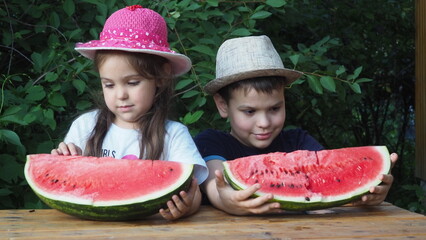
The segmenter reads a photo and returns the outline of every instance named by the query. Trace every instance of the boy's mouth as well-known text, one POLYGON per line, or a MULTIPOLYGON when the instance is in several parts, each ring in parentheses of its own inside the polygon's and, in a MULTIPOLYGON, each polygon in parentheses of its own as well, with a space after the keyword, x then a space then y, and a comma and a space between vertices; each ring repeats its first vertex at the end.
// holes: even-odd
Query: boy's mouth
POLYGON ((256 139, 259 140, 265 140, 269 139, 272 135, 272 133, 264 133, 260 134, 255 134, 256 139))

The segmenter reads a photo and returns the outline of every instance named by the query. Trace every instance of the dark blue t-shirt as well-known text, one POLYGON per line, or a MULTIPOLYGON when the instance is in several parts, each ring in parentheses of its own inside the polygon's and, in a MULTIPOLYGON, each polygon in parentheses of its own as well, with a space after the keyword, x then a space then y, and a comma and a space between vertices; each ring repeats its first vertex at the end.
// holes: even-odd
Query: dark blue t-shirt
POLYGON ((322 145, 320 144, 304 130, 300 129, 283 130, 272 142, 267 148, 262 149, 245 146, 241 143, 229 133, 211 129, 207 129, 196 136, 194 140, 197 146, 197 147, 205 161, 214 159, 229 160, 247 156, 277 152, 290 152, 298 150, 305 150, 318 151, 324 149, 322 145))

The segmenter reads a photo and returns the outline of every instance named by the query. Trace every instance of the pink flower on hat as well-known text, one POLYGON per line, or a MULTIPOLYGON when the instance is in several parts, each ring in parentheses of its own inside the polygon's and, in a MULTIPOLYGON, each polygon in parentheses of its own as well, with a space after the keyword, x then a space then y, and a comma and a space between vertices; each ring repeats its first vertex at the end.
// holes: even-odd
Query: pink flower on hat
POLYGON ((176 75, 180 75, 188 71, 191 66, 191 62, 189 58, 170 49, 168 41, 167 26, 163 17, 159 14, 151 9, 145 8, 139 5, 133 5, 121 9, 113 13, 106 21, 102 31, 98 40, 93 40, 86 43, 77 43, 75 49, 88 59, 93 59, 97 50, 116 50, 136 52, 147 53, 161 56, 167 58, 172 65, 172 70, 176 75))

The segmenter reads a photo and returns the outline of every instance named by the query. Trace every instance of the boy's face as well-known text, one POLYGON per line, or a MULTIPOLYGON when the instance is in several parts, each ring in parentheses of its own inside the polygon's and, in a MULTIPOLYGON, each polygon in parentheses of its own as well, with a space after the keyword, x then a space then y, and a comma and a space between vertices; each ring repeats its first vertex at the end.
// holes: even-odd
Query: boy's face
POLYGON ((254 89, 248 90, 247 95, 243 89, 238 89, 234 90, 228 104, 223 99, 218 93, 214 97, 218 110, 222 117, 229 119, 231 126, 231 134, 243 144, 250 147, 260 148, 260 149, 268 147, 281 131, 284 125, 285 119, 285 101, 283 89, 273 90, 272 94, 258 92, 254 89))

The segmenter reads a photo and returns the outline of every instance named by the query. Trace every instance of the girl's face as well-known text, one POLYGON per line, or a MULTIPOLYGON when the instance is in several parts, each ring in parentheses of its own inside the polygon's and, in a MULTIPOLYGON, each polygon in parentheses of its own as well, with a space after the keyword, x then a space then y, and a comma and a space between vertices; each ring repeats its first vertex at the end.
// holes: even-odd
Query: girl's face
POLYGON ((137 71, 130 65, 125 57, 118 55, 110 55, 99 67, 99 71, 105 103, 110 111, 114 113, 115 117, 114 123, 119 127, 128 128, 137 128, 136 122, 150 109, 153 104, 154 98, 156 91, 156 81, 146 79, 139 75, 137 71))
POLYGON ((246 95, 243 89, 238 89, 233 91, 228 105, 224 100, 220 101, 220 95, 216 94, 215 99, 217 106, 222 117, 226 117, 229 119, 231 126, 231 134, 242 143, 247 146, 262 149, 268 147, 281 131, 284 125, 286 115, 285 112, 285 101, 283 89, 273 90, 272 94, 258 92, 254 89, 249 90, 246 95))

